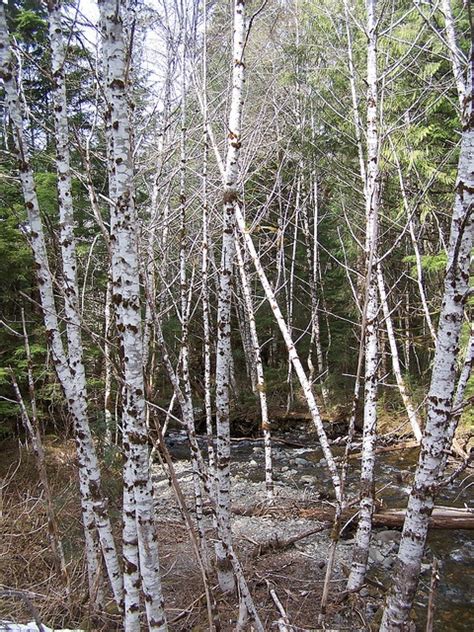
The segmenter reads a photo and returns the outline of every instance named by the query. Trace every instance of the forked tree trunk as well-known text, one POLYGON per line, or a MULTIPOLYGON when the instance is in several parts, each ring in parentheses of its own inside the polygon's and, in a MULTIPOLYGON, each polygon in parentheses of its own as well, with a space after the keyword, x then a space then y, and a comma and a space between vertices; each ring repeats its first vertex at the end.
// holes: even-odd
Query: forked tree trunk
POLYGON ((145 386, 143 372, 143 346, 138 262, 137 223, 133 189, 133 167, 131 151, 131 136, 128 99, 130 95, 127 77, 127 58, 120 3, 115 0, 101 0, 99 4, 106 74, 105 79, 108 99, 106 116, 110 123, 114 172, 114 195, 110 221, 112 260, 112 300, 114 304, 123 370, 123 411, 122 418, 125 461, 123 477, 124 487, 124 525, 123 536, 124 558, 125 612, 124 626, 126 631, 139 629, 140 588, 144 596, 148 630, 162 631, 167 629, 163 603, 154 515, 153 492, 149 468, 148 440, 145 419, 145 386))
POLYGON ((410 494, 399 550, 393 583, 387 601, 380 628, 381 632, 403 631, 407 628, 410 613, 415 597, 427 535, 429 518, 433 509, 437 485, 442 477, 446 461, 445 452, 450 447, 455 427, 451 422, 456 374, 456 359, 459 349, 459 339, 463 318, 464 306, 468 295, 470 262, 474 234, 474 129, 472 72, 474 67, 474 49, 471 45, 463 127, 456 191, 451 228, 443 298, 437 334, 437 341, 427 407, 427 419, 412 490, 410 494))
MULTIPOLYGON (((61 253, 64 285, 64 304, 66 319, 66 330, 68 346, 68 360, 72 379, 75 384, 75 389, 86 410, 87 403, 87 386, 83 354, 77 273, 76 244, 74 229, 72 186, 70 160, 65 71, 65 65, 67 48, 62 19, 62 0, 48 0, 49 20, 49 32, 51 48, 51 68, 53 76, 53 88, 52 92, 54 111, 54 123, 56 147, 56 161, 61 253)), ((121 604, 123 597, 122 571, 119 564, 110 522, 105 508, 105 504, 99 493, 96 514, 99 518, 96 522, 99 529, 99 535, 106 565, 116 602, 121 604)), ((99 467, 91 437, 90 446, 97 471, 99 467)), ((88 424, 85 418, 84 425, 88 424)))

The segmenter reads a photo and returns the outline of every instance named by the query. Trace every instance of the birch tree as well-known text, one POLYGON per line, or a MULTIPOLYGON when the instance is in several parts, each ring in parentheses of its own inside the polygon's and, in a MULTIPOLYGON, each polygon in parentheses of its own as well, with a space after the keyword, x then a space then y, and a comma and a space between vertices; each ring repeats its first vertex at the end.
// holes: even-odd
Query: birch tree
POLYGON ((371 532, 372 515, 374 506, 374 473, 377 413, 378 351, 377 329, 378 307, 378 292, 375 265, 377 257, 379 188, 378 94, 377 81, 377 29, 376 0, 366 0, 368 49, 367 54, 367 162, 365 187, 366 219, 365 259, 366 265, 366 303, 364 410, 364 416, 360 492, 361 497, 359 519, 354 545, 351 571, 348 581, 348 590, 358 589, 363 583, 367 567, 371 532))
POLYGON ((217 321, 216 378, 216 430, 217 436, 216 451, 217 507, 217 521, 219 540, 216 545, 217 568, 220 588, 224 592, 234 592, 235 584, 230 556, 231 540, 230 511, 230 435, 229 418, 230 414, 231 332, 232 279, 235 248, 234 239, 235 219, 234 208, 239 196, 238 186, 243 100, 244 76, 244 51, 246 30, 245 17, 246 0, 235 0, 232 54, 233 61, 231 103, 228 122, 227 152, 225 164, 223 196, 223 226, 222 249, 219 275, 217 321))
POLYGON ((163 632, 167 627, 163 606, 159 561, 154 520, 153 493, 149 467, 148 438, 145 420, 145 388, 143 372, 143 346, 138 262, 137 221, 134 199, 130 120, 128 102, 130 88, 127 71, 128 54, 126 48, 122 18, 122 7, 117 0, 99 0, 107 101, 106 117, 109 121, 111 131, 114 187, 110 223, 111 247, 112 301, 114 305, 123 370, 123 407, 122 418, 125 459, 123 478, 124 489, 123 504, 124 529, 123 533, 125 612, 124 625, 126 632, 140 629, 140 588, 144 596, 148 629, 163 632))
MULTIPOLYGON (((474 234, 474 133, 473 86, 474 48, 471 44, 462 121, 463 126, 453 213, 452 217, 442 306, 438 326, 436 348, 427 405, 427 416, 420 454, 406 513, 392 587, 389 593, 380 628, 381 632, 390 632, 407 629, 410 613, 415 597, 428 530, 428 523, 433 507, 438 484, 441 480, 446 462, 445 455, 451 444, 455 427, 451 422, 455 390, 456 368, 456 358, 459 351, 459 340, 465 304, 469 290, 469 275, 474 234)), ((470 32, 474 41, 474 31, 470 32)))

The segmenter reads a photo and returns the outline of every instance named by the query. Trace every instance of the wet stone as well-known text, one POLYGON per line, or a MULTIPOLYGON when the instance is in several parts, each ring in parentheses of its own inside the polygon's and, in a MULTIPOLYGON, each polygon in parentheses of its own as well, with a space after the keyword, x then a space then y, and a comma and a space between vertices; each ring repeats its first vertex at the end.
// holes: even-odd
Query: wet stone
POLYGON ((399 543, 401 539, 401 532, 396 530, 385 530, 374 534, 374 540, 384 544, 388 544, 394 542, 399 543))
POLYGON ((301 466, 308 466, 309 464, 307 460, 299 457, 298 457, 294 459, 296 465, 301 466))
POLYGON ((374 563, 379 564, 383 564, 384 560, 385 559, 383 555, 379 550, 375 548, 371 548, 369 552, 369 557, 374 563))

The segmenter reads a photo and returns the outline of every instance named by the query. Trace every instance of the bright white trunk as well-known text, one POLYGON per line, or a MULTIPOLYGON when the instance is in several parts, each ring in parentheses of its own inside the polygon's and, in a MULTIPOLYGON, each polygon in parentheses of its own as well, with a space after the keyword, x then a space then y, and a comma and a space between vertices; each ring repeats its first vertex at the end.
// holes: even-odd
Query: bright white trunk
MULTIPOLYGON (((186 136, 187 132, 186 109, 186 65, 187 59, 186 52, 188 44, 187 35, 188 22, 187 7, 185 2, 183 9, 181 29, 182 39, 181 66, 181 119, 180 142, 180 186, 179 190, 180 242, 179 256, 180 282, 180 300, 181 310, 180 314, 181 328, 181 377, 182 389, 186 402, 186 409, 187 413, 184 417, 186 422, 189 436, 195 436, 194 414, 189 366, 189 316, 191 305, 191 292, 188 287, 187 270, 187 262, 188 244, 186 222, 186 171, 187 157, 186 136)), ((199 464, 193 449, 191 449, 192 455, 193 483, 195 500, 196 518, 202 557, 207 567, 208 563, 208 557, 203 519, 203 503, 199 464)))
POLYGON ((379 184, 377 112, 377 67, 376 0, 367 0, 367 29, 368 39, 367 62, 367 159, 365 197, 366 207, 366 240, 365 247, 367 298, 366 305, 365 354, 364 413, 360 492, 361 496, 358 527, 356 532, 351 570, 348 581, 348 590, 358 589, 363 584, 367 568, 372 526, 372 516, 374 505, 374 474, 377 413, 378 363, 377 319, 378 315, 378 297, 377 280, 374 267, 377 255, 379 184))
POLYGON ((310 230, 308 214, 305 208, 303 208, 303 229, 305 237, 309 284, 311 299, 311 335, 307 361, 310 372, 309 377, 311 384, 314 380, 315 368, 313 362, 313 354, 316 350, 317 366, 320 376, 322 400, 327 407, 329 394, 324 382, 326 370, 325 372, 320 334, 318 285, 319 261, 318 224, 319 220, 318 193, 317 176, 313 172, 312 198, 313 210, 313 223, 312 240, 310 237, 310 230))
MULTIPOLYGON (((74 424, 79 465, 79 481, 88 567, 89 585, 92 600, 98 594, 97 579, 100 575, 100 561, 96 544, 96 526, 101 536, 102 549, 111 561, 113 557, 114 547, 110 524, 101 490, 100 473, 92 437, 88 423, 84 375, 80 371, 74 375, 69 364, 60 335, 53 289, 53 281, 49 266, 43 228, 24 129, 22 114, 14 72, 14 67, 8 43, 8 34, 3 5, 0 9, 0 74, 3 79, 11 123, 14 129, 15 147, 19 163, 20 179, 30 227, 29 240, 34 255, 38 287, 46 332, 58 379, 64 392, 74 424)), ((120 603, 120 568, 112 563, 110 580, 118 603, 120 603), (114 574, 113 568, 118 571, 114 574)), ((79 350, 73 348, 73 354, 79 350)))
POLYGON ((241 278, 242 288, 249 326, 251 338, 252 348, 257 377, 257 390, 259 395, 261 415, 261 424, 264 441, 265 465, 265 478, 267 495, 268 499, 273 497, 272 453, 271 440, 271 428, 268 414, 268 410, 266 394, 266 387, 258 337, 249 283, 240 246, 238 240, 236 240, 236 258, 241 278))
POLYGON ((129 115, 125 44, 120 7, 115 0, 99 1, 106 73, 105 79, 109 101, 106 114, 110 125, 112 142, 114 194, 110 220, 112 260, 112 299, 115 309, 119 343, 123 364, 123 412, 122 419, 125 462, 123 475, 124 491, 124 539, 125 627, 126 631, 136 629, 135 613, 140 610, 139 586, 131 583, 136 575, 137 559, 149 630, 162 631, 167 629, 163 606, 158 551, 154 520, 153 492, 149 467, 148 437, 145 420, 145 386, 143 372, 143 346, 138 262, 137 223, 133 190, 133 170, 131 150, 131 135, 129 115))
MULTIPOLYGON (((299 172, 297 176, 294 223, 294 229, 291 254, 289 277, 289 281, 287 293, 287 321, 290 337, 293 337, 293 311, 294 291, 295 275, 296 253, 298 236, 299 218, 301 199, 301 175, 299 172)), ((292 378, 292 362, 289 356, 288 363, 287 383, 288 387, 287 406, 286 413, 288 414, 293 404, 294 396, 292 378)))
MULTIPOLYGON (((69 138, 65 76, 66 36, 63 32, 61 9, 62 4, 60 0, 52 0, 49 4, 49 29, 52 57, 54 121, 56 149, 56 160, 61 253, 63 269, 64 293, 69 366, 75 389, 85 409, 87 400, 86 374, 83 359, 83 351, 77 275, 76 246, 74 231, 72 184, 70 165, 69 138)), ((96 497, 96 523, 108 574, 116 602, 121 605, 123 597, 122 575, 111 527, 105 504, 100 493, 96 497)), ((88 448, 93 454, 90 459, 95 462, 95 468, 99 467, 91 437, 88 448)), ((85 417, 84 425, 88 424, 85 417)))
POLYGON ((402 170, 393 143, 391 144, 394 155, 398 173, 401 193, 404 207, 407 217, 408 226, 414 254, 417 273, 417 282, 424 315, 432 340, 436 343, 436 332, 431 317, 425 289, 421 254, 418 245, 418 240, 415 231, 413 219, 406 192, 402 170))
POLYGON ((463 69, 464 57, 457 44, 453 17, 451 5, 451 0, 441 0, 441 10, 444 15, 445 20, 446 36, 449 54, 451 61, 453 73, 456 84, 460 106, 461 113, 463 112, 466 87, 464 83, 464 74, 463 69))
POLYGON ((224 208, 222 248, 219 276, 217 326, 216 374, 216 428, 217 432, 216 453, 217 513, 218 541, 216 545, 217 568, 219 585, 223 592, 234 592, 235 583, 229 551, 231 547, 230 502, 230 447, 229 406, 231 382, 231 320, 232 274, 235 247, 234 242, 234 228, 235 224, 234 207, 238 197, 239 156, 240 152, 244 78, 244 62, 243 58, 246 28, 245 19, 245 0, 234 0, 233 62, 231 104, 228 123, 228 137, 223 196, 224 200, 224 208))
POLYGON ((474 205, 474 137, 472 71, 474 63, 474 50, 471 46, 467 111, 465 115, 458 169, 458 177, 451 228, 443 298, 437 334, 437 342, 427 406, 427 417, 418 464, 407 508, 393 584, 387 602, 380 628, 381 632, 392 632, 404 630, 414 601, 428 529, 428 522, 434 505, 436 486, 442 477, 446 461, 445 452, 450 447, 455 427, 451 420, 456 376, 456 359, 459 349, 459 339, 469 284, 469 274, 474 235, 473 209, 474 205))
POLYGON ((238 228, 243 238, 247 250, 252 260, 268 301, 286 345, 290 357, 304 394, 319 440, 323 453, 328 465, 334 487, 337 502, 341 502, 340 489, 340 479, 336 465, 322 421, 317 403, 309 381, 297 352, 281 310, 276 300, 274 292, 264 270, 250 234, 247 229, 242 212, 238 203, 235 203, 235 214, 238 228))

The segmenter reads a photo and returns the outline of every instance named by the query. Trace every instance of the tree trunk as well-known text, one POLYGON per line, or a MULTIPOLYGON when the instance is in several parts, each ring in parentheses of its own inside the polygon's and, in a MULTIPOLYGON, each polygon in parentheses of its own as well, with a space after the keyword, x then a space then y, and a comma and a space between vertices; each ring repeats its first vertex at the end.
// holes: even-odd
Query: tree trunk
POLYGON ((231 368, 231 318, 232 272, 235 249, 234 240, 234 228, 235 224, 234 205, 238 198, 239 157, 241 142, 241 129, 244 77, 244 62, 243 58, 246 28, 245 21, 245 0, 234 0, 233 63, 231 105, 228 123, 228 136, 224 186, 224 224, 218 294, 216 370, 216 415, 217 437, 216 471, 217 485, 217 522, 219 539, 216 545, 217 567, 219 584, 223 592, 234 592, 235 584, 230 555, 231 539, 230 516, 230 442, 229 411, 231 368))
POLYGON ((366 0, 368 41, 367 64, 367 160, 365 193, 366 203, 366 241, 365 246, 367 297, 365 345, 364 421, 360 492, 361 496, 359 520, 354 546, 352 566, 348 581, 348 590, 357 589, 363 584, 367 568, 372 526, 371 521, 374 508, 374 477, 377 412, 376 408, 378 383, 378 349, 377 332, 378 298, 377 280, 374 267, 377 256, 379 185, 379 157, 377 89, 377 39, 376 0, 366 0))
POLYGON ((145 419, 145 409, 143 365, 143 346, 138 262, 137 223, 133 190, 133 167, 131 151, 131 136, 128 101, 130 95, 127 80, 127 61, 120 5, 114 0, 99 1, 108 100, 106 116, 110 125, 112 142, 114 193, 110 222, 112 261, 112 300, 115 310, 120 349, 123 366, 123 443, 126 461, 124 467, 124 534, 125 632, 140 628, 137 614, 140 610, 139 587, 143 592, 149 630, 162 631, 167 629, 163 606, 157 542, 154 521, 153 492, 149 468, 148 440, 145 419), (137 586, 137 572, 141 579, 137 586))
POLYGON ((427 417, 417 469, 407 508, 393 584, 385 607, 380 632, 393 632, 406 629, 416 592, 430 516, 433 508, 437 484, 442 477, 445 464, 445 451, 450 447, 454 428, 451 422, 453 400, 455 389, 456 363, 465 302, 468 294, 470 261, 474 227, 473 217, 474 201, 474 136, 472 72, 474 64, 474 49, 471 45, 468 87, 466 92, 465 113, 458 169, 458 176, 452 220, 443 298, 437 334, 437 342, 427 406, 427 417))
POLYGON ((393 325, 387 298, 381 265, 377 264, 377 275, 378 287, 387 331, 387 335, 390 347, 392 362, 392 367, 400 394, 408 416, 412 429, 414 435, 417 441, 421 441, 422 434, 417 413, 408 394, 401 370, 393 325))
POLYGON ((261 419, 261 426, 264 439, 265 467, 265 477, 267 496, 270 500, 273 496, 273 477, 272 458, 271 435, 271 428, 269 419, 266 392, 266 387, 262 363, 253 307, 250 291, 249 283, 239 242, 236 239, 236 245, 237 263, 241 277, 242 284, 242 288, 250 331, 253 354, 257 377, 257 389, 260 401, 261 419))

